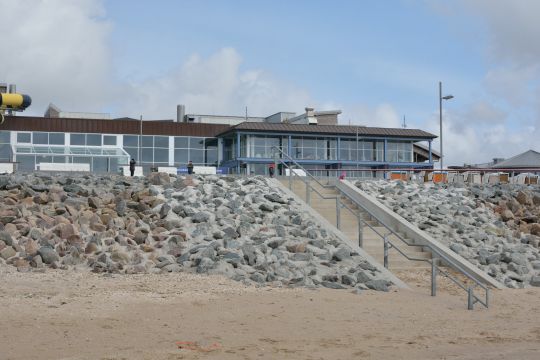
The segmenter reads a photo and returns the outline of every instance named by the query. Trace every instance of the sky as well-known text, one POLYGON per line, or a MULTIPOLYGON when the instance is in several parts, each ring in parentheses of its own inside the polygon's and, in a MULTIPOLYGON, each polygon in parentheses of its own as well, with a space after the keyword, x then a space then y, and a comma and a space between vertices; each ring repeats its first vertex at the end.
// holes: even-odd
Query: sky
MULTIPOLYGON (((33 104, 24 114, 42 116, 50 102, 65 111, 108 112, 114 117, 131 117, 151 119, 175 119, 177 104, 185 104, 187 113, 242 115, 265 116, 281 111, 303 112, 306 106, 319 110, 341 109, 340 123, 387 127, 402 127, 404 117, 408 128, 419 128, 439 135, 439 80, 443 85, 443 95, 451 94, 455 98, 443 102, 443 143, 446 166, 488 162, 497 157, 507 158, 530 149, 540 151, 540 44, 539 0, 466 0, 442 1, 412 0, 364 1, 282 0, 152 0, 0 0, 0 21, 4 30, 0 55, 0 82, 16 84, 18 91, 32 96, 33 104)), ((440 148, 436 139, 434 149, 440 148)))

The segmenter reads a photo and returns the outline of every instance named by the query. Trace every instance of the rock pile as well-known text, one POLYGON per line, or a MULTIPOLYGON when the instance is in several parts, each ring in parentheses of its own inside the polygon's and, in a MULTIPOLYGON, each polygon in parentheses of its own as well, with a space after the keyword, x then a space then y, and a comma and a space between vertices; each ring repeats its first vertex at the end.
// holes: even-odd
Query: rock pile
POLYGON ((375 197, 393 211, 418 227, 504 284, 509 287, 540 286, 540 188, 516 185, 440 184, 432 184, 377 181, 360 181, 355 185, 375 197))
POLYGON ((277 286, 321 286, 338 289, 347 288, 387 290, 391 283, 372 265, 322 227, 292 199, 261 177, 242 178, 210 176, 179 177, 153 172, 148 178, 127 178, 115 175, 107 176, 84 175, 69 177, 64 175, 50 176, 42 174, 0 176, 0 264, 11 264, 21 271, 49 268, 90 270, 95 272, 128 273, 194 272, 199 273, 222 274, 236 280, 260 284, 271 283, 277 286))

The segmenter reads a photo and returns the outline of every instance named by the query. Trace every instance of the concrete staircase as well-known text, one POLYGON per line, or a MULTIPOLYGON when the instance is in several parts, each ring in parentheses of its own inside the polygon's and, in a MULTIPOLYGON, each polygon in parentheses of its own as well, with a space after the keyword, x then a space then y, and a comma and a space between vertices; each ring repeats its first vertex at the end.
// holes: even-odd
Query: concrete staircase
MULTIPOLYGON (((366 222, 373 227, 373 229, 364 224, 363 229, 363 249, 381 264, 383 264, 384 256, 384 243, 382 237, 376 233, 385 235, 390 232, 374 219, 370 219, 369 215, 356 207, 354 203, 345 197, 341 197, 340 201, 354 212, 354 214, 346 208, 342 207, 340 213, 340 230, 351 240, 358 244, 358 227, 357 214, 361 213, 366 222)), ((325 197, 332 199, 322 199, 315 191, 311 191, 310 196, 310 206, 332 224, 337 226, 336 206, 336 202, 335 198, 338 194, 338 190, 333 188, 324 188, 313 181, 309 184, 325 197)), ((429 268, 431 266, 426 262, 408 260, 396 250, 391 248, 389 251, 389 270, 392 271, 408 270, 429 268)), ((398 246, 400 250, 409 256, 414 258, 431 259, 431 253, 422 251, 422 247, 418 247, 408 246, 393 235, 389 235, 388 239, 398 246)), ((302 181, 297 179, 292 181, 292 191, 303 200, 306 201, 306 184, 302 181)), ((280 181, 285 187, 289 188, 289 180, 281 177, 280 181)))

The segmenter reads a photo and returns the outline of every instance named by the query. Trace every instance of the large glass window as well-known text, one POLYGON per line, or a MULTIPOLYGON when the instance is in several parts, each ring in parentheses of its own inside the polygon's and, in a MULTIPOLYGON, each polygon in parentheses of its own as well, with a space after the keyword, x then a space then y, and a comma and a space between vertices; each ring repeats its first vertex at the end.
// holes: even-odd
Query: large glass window
POLYGON ((291 156, 298 159, 313 160, 335 160, 337 157, 337 140, 332 138, 301 137, 292 137, 291 156))
POLYGON ((413 162, 412 149, 412 142, 398 141, 387 141, 387 161, 392 162, 413 162))
POLYGON ((175 148, 179 149, 180 148, 188 149, 189 147, 189 137, 175 137, 175 142, 174 140, 175 146, 175 148))
POLYGON ((205 139, 206 138, 195 137, 191 137, 190 140, 190 149, 204 149, 205 139))
POLYGON ((175 164, 179 165, 183 165, 187 164, 190 159, 189 158, 189 150, 187 149, 175 149, 174 156, 175 164))
MULTIPOLYGON (((216 166, 218 154, 217 147, 217 139, 213 138, 193 137, 175 137, 174 142, 175 149, 174 152, 174 162, 176 166, 186 166, 186 165, 190 159, 194 165, 205 166, 216 166)), ((225 144, 225 152, 229 151, 229 155, 231 150, 230 144, 226 139, 225 144)))
POLYGON ((31 143, 31 133, 19 132, 17 134, 17 143, 31 143))
POLYGON ((340 145, 340 160, 353 161, 383 161, 383 153, 384 143, 380 141, 376 141, 360 139, 358 141, 355 139, 342 139, 340 145))
POLYGON ((155 136, 154 139, 154 147, 159 148, 168 148, 169 146, 169 140, 168 136, 155 136))
POLYGON ((35 171, 35 156, 33 155, 17 155, 18 169, 18 170, 23 171, 35 171))
POLYGON ((49 133, 49 144, 54 145, 65 145, 65 134, 63 133, 49 133))
POLYGON ((33 135, 33 144, 43 144, 47 145, 48 143, 48 133, 40 132, 34 132, 33 135))
POLYGON ((99 134, 87 134, 86 143, 87 146, 102 146, 102 136, 99 134))
POLYGON ((5 162, 11 162, 12 160, 12 154, 10 142, 10 132, 4 131, 0 131, 0 161, 5 162))
POLYGON ((287 150, 288 139, 286 137, 272 136, 252 135, 245 139, 241 136, 241 150, 242 156, 245 156, 255 158, 273 158, 276 147, 281 149, 285 154, 287 150), (246 146, 248 146, 248 153, 246 154, 244 150, 246 146), (246 143, 250 145, 246 145, 246 143))
POLYGON ((126 147, 138 147, 139 141, 139 136, 129 135, 124 135, 123 138, 123 146, 126 147))
POLYGON ((86 138, 85 134, 71 134, 70 137, 70 144, 73 145, 82 146, 86 145, 86 138))
POLYGON ((113 135, 104 135, 103 138, 103 145, 116 145, 117 143, 117 137, 113 135))

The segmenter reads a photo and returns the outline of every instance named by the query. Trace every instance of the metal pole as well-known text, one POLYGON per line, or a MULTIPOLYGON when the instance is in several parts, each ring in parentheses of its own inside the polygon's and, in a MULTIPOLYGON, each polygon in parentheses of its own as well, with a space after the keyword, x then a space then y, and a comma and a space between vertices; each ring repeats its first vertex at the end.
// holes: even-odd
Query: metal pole
POLYGON ((141 154, 142 148, 142 115, 140 115, 140 130, 139 141, 139 145, 138 160, 140 164, 141 167, 142 165, 142 158, 141 154))
POLYGON ((306 202, 309 206, 310 204, 310 183, 309 179, 306 179, 305 186, 306 184, 306 202))
POLYGON ((338 195, 336 198, 336 226, 339 230, 341 226, 340 211, 341 206, 340 202, 340 199, 338 195))
POLYGON ((438 259, 436 258, 432 258, 431 263, 431 296, 436 296, 437 285, 436 283, 437 269, 437 265, 438 259))
POLYGON ((473 289, 474 288, 470 287, 468 289, 468 310, 473 310, 474 305, 473 300, 473 289))
POLYGON ((443 134, 442 113, 442 82, 439 82, 439 102, 440 122, 440 168, 442 174, 443 166, 443 134))
POLYGON ((363 217, 361 213, 359 213, 358 216, 358 239, 359 247, 362 248, 363 248, 363 217))
POLYGON ((292 190, 292 171, 291 164, 289 161, 287 166, 289 171, 289 189, 292 190))
POLYGON ((387 270, 388 268, 388 251, 389 245, 387 235, 384 235, 383 239, 384 241, 384 266, 387 270))

